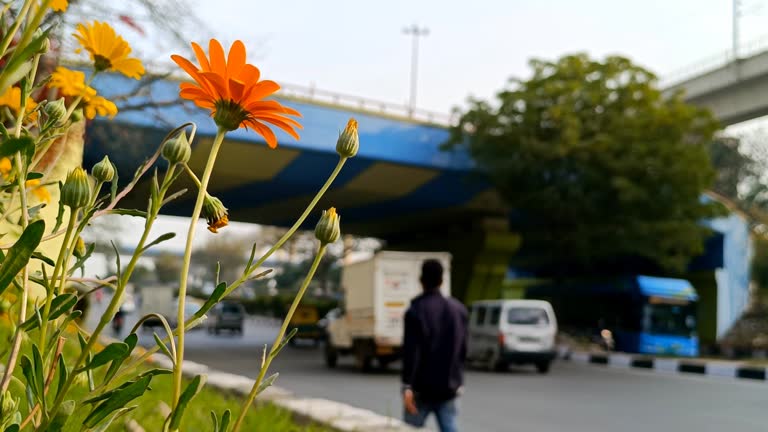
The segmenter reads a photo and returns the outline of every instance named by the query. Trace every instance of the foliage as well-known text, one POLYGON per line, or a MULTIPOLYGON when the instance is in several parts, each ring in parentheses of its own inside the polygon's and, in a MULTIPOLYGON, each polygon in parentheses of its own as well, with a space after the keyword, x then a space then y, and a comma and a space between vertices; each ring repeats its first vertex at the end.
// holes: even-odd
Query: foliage
POLYGON ((701 193, 716 179, 706 150, 718 126, 709 112, 684 103, 681 94, 664 95, 658 88, 655 75, 624 58, 612 56, 601 62, 581 54, 566 56, 554 62, 531 60, 532 76, 529 80, 512 80, 509 86, 498 93, 496 102, 473 100, 452 131, 451 147, 465 147, 488 175, 515 213, 514 226, 523 235, 522 264, 545 267, 555 272, 570 272, 596 266, 619 257, 637 257, 654 262, 669 270, 683 270, 690 258, 703 252, 703 241, 709 232, 697 222, 718 214, 721 210, 717 205, 700 202, 701 193))
POLYGON ((154 260, 155 270, 155 274, 159 282, 166 284, 169 283, 176 282, 178 278, 178 275, 181 270, 182 266, 181 258, 169 252, 161 252, 154 260))
MULTIPOLYGON (((105 158, 91 176, 80 166, 86 118, 116 115, 117 106, 90 86, 96 76, 110 70, 135 78, 146 72, 138 59, 129 57, 132 48, 106 23, 89 23, 80 30, 79 45, 92 58, 86 73, 57 66, 54 80, 39 63, 50 46, 48 35, 57 20, 45 19, 68 8, 67 0, 10 2, 0 23, 0 176, 0 319, 12 324, 13 332, 0 347, 0 431, 102 431, 136 413, 149 390, 173 409, 153 430, 176 432, 183 426, 200 395, 205 395, 205 374, 184 383, 181 371, 186 331, 200 324, 210 309, 245 283, 264 276, 261 266, 295 234, 337 176, 349 157, 341 154, 336 167, 297 221, 259 258, 255 245, 241 245, 252 253, 227 271, 228 282, 218 281, 214 291, 191 317, 186 314, 186 292, 197 220, 204 216, 214 234, 228 225, 228 215, 222 202, 210 196, 207 190, 219 151, 228 132, 248 124, 272 147, 278 144, 269 124, 290 130, 301 125, 291 117, 299 113, 275 101, 262 101, 277 84, 260 80, 255 66, 245 63, 245 47, 239 40, 233 44, 228 68, 215 59, 216 70, 202 75, 181 56, 174 59, 206 89, 213 88, 208 78, 240 88, 240 100, 225 99, 236 91, 219 87, 210 100, 218 129, 200 177, 186 163, 186 158, 170 158, 168 154, 188 155, 198 127, 191 122, 172 129, 158 145, 157 151, 121 183, 115 166, 105 158), (155 336, 156 346, 140 355, 135 329, 123 340, 102 344, 103 331, 117 313, 130 283, 141 277, 140 259, 148 250, 174 237, 173 232, 150 237, 153 226, 164 207, 180 195, 168 192, 183 174, 196 186, 196 201, 190 219, 183 259, 174 279, 180 284, 176 328, 171 328, 163 316, 164 334, 155 336), (99 280, 77 277, 96 246, 81 239, 84 229, 108 214, 143 218, 144 227, 131 258, 120 260, 113 232, 102 232, 100 241, 115 248, 115 274, 99 280), (82 317, 78 308, 87 303, 90 294, 107 286, 114 292, 92 333, 76 327, 76 337, 63 333, 82 317), (140 182, 149 186, 145 208, 120 208, 121 200, 140 182), (160 350, 172 360, 172 370, 146 369, 144 360, 160 350), (204 200, 217 205, 203 207, 204 200), (175 151, 161 152, 168 145, 175 151)), ((338 236, 338 216, 330 210, 320 218, 320 227, 334 226, 335 237, 322 236, 314 241, 314 259, 289 307, 285 320, 268 354, 261 359, 261 368, 250 392, 237 412, 205 412, 220 420, 199 427, 220 432, 242 431, 255 397, 275 381, 277 374, 267 375, 269 367, 287 341, 286 328, 322 260, 329 242, 338 236)), ((351 119, 347 128, 356 135, 357 123, 351 119)), ((209 255, 211 261, 234 258, 209 255)), ((210 45, 222 49, 216 40, 210 45)))
POLYGON ((251 249, 251 244, 244 236, 227 233, 222 234, 211 238, 202 246, 193 252, 192 259, 192 263, 205 270, 204 279, 211 282, 215 280, 218 266, 219 279, 225 281, 236 280, 248 260, 248 254, 251 249))

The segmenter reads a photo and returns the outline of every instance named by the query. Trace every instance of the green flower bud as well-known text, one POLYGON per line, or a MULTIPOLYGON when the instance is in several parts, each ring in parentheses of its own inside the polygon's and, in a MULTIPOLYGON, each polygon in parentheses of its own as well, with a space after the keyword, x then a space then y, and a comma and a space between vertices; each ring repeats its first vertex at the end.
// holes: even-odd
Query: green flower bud
POLYGON ((57 100, 52 102, 47 102, 44 107, 44 112, 48 118, 48 122, 52 124, 57 124, 66 117, 67 108, 63 97, 57 100))
MULTIPOLYGON (((50 49, 50 42, 48 38, 47 37, 43 39, 39 52, 41 54, 46 54, 50 49)), ((34 33, 33 38, 36 39, 43 35, 43 31, 42 30, 38 28, 34 33)))
POLYGON ((206 219, 208 224, 208 230, 213 233, 217 233, 219 229, 228 225, 228 214, 227 209, 219 199, 206 194, 203 205, 202 214, 206 219))
POLYGON ((93 166, 91 174, 98 180, 102 182, 110 182, 114 178, 115 172, 114 167, 108 157, 109 156, 105 156, 101 161, 93 166))
POLYGON ((340 236, 340 217, 336 212, 336 208, 332 207, 328 210, 323 212, 315 230, 315 236, 323 245, 335 242, 340 236))
POLYGON ((5 419, 10 418, 13 413, 16 409, 16 404, 12 397, 11 393, 7 389, 2 395, 2 400, 0 403, 0 419, 5 419))
POLYGON ((91 191, 87 173, 82 168, 78 167, 69 173, 64 184, 61 189, 61 193, 60 200, 62 204, 68 206, 73 209, 78 209, 87 205, 90 199, 91 191))
POLYGON ((358 124, 355 119, 351 118, 348 122, 343 132, 339 136, 336 147, 336 151, 340 156, 350 158, 355 156, 359 149, 359 145, 358 124))
POLYGON ((77 108, 79 109, 74 110, 71 115, 70 117, 73 123, 81 122, 84 118, 84 114, 82 108, 77 108))
POLYGON ((184 131, 178 137, 168 140, 164 145, 162 151, 162 156, 172 164, 179 163, 186 163, 190 159, 191 153, 191 147, 184 131))
POLYGON ((74 256, 79 259, 84 257, 86 253, 86 247, 84 241, 82 237, 78 237, 73 252, 74 256))

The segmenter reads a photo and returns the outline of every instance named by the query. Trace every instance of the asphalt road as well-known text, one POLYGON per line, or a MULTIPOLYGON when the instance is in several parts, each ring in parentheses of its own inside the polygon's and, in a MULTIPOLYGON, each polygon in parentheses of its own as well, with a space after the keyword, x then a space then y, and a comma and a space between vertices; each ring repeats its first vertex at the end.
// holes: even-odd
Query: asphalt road
MULTIPOLYGON (((470 370, 466 376, 466 392, 459 404, 461 430, 471 432, 555 432, 559 431, 578 432, 610 431, 625 432, 669 431, 722 432, 765 432, 768 427, 768 383, 720 378, 676 375, 556 362, 548 375, 539 375, 531 368, 514 368, 504 374, 470 370)), ((352 358, 342 358, 337 369, 327 369, 323 363, 320 349, 307 345, 286 348, 273 363, 271 371, 281 372, 276 384, 303 396, 328 398, 396 417, 401 415, 398 368, 396 363, 389 371, 361 374, 352 367, 352 358)), ((272 342, 278 328, 268 322, 250 319, 242 337, 225 334, 214 336, 200 330, 191 331, 187 337, 186 358, 223 371, 255 377, 264 345, 272 342)), ((142 333, 139 343, 146 346, 153 343, 151 334, 142 333)), ((126 323, 130 326, 136 317, 129 316, 126 323)))

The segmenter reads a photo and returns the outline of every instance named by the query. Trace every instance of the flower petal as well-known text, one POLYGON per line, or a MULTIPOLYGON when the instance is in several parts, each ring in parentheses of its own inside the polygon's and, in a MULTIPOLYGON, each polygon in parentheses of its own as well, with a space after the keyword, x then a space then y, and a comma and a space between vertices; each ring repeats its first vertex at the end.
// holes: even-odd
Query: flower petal
POLYGON ((231 47, 228 55, 227 64, 227 69, 229 77, 237 77, 241 70, 246 64, 246 51, 245 46, 242 41, 236 40, 231 47))

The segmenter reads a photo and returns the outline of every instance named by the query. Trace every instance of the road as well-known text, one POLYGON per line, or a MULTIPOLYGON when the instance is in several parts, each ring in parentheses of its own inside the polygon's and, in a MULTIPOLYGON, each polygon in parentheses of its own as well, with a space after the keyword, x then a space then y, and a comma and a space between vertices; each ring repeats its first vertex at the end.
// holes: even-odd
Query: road
MULTIPOLYGON (((531 368, 517 368, 505 373, 469 371, 466 377, 467 391, 460 401, 460 430, 469 432, 552 431, 586 432, 601 431, 644 432, 651 431, 714 431, 764 432, 768 423, 766 408, 768 383, 706 377, 671 375, 642 371, 633 371, 557 362, 548 375, 539 375, 531 368)), ((273 363, 272 371, 281 372, 277 385, 306 396, 328 398, 375 411, 382 414, 400 416, 398 364, 388 372, 362 374, 353 369, 351 359, 341 360, 338 369, 328 370, 322 362, 321 350, 309 346, 287 347, 273 363)), ((261 323, 250 322, 243 338, 229 335, 210 336, 202 332, 188 338, 187 358, 224 371, 255 377, 258 371, 261 352, 264 343, 270 343, 276 330, 261 323)))
MULTIPOLYGON (((557 432, 621 431, 625 432, 672 431, 720 432, 724 431, 765 432, 768 421, 767 405, 768 383, 709 377, 675 375, 556 362, 548 375, 539 375, 531 368, 514 368, 504 374, 471 370, 466 375, 467 391, 459 402, 461 431, 480 432, 557 432)), ((303 396, 328 398, 396 417, 400 416, 398 364, 393 365, 389 371, 362 374, 353 369, 351 359, 341 358, 338 368, 331 370, 324 366, 320 349, 305 345, 286 348, 273 363, 271 371, 281 372, 276 384, 303 396)), ((190 332, 187 338, 186 358, 223 371, 255 377, 264 345, 272 342, 278 328, 264 321, 250 319, 242 337, 225 334, 215 336, 199 330, 190 332)), ((153 343, 150 335, 142 334, 139 343, 146 346, 153 343)), ((136 318, 129 316, 129 326, 136 318)))

